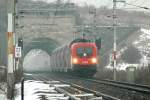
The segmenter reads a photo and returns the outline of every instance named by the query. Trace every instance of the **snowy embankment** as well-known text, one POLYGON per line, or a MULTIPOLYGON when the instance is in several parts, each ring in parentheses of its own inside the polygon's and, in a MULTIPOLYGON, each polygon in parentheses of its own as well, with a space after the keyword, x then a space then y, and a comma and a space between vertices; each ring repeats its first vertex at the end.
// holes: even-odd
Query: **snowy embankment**
POLYGON ((141 64, 145 66, 148 66, 150 58, 150 30, 148 29, 143 29, 142 27, 141 32, 141 33, 139 37, 138 36, 138 40, 137 38, 133 43, 134 46, 135 44, 135 48, 136 46, 141 53, 142 55, 143 56, 141 60, 141 64))
POLYGON ((139 37, 138 36, 138 40, 137 38, 133 43, 139 50, 145 54, 149 54, 150 52, 150 30, 146 29, 141 29, 141 33, 139 37))
MULTIPOLYGON (((141 28, 141 31, 139 36, 137 37, 139 38, 135 38, 135 41, 134 39, 132 44, 139 50, 142 55, 142 57, 139 64, 132 64, 122 63, 118 63, 117 68, 115 69, 120 70, 127 70, 125 69, 129 66, 132 66, 138 68, 142 66, 142 67, 145 66, 147 67, 149 63, 150 59, 150 31, 149 29, 145 29, 141 28)), ((124 52, 127 48, 128 47, 123 47, 125 48, 121 48, 123 49, 119 51, 119 56, 121 55, 120 52, 124 52)), ((106 66, 106 68, 113 69, 113 67, 109 64, 110 65, 106 66)), ((111 58, 110 62, 112 60, 111 58)))
POLYGON ((6 93, 7 88, 6 90, 7 87, 7 84, 5 83, 0 83, 0 100, 7 100, 6 93))
MULTIPOLYGON (((24 83, 24 100, 69 100, 69 97, 64 94, 57 91, 56 87, 58 87, 62 84, 59 83, 61 82, 53 80, 45 81, 30 80, 26 80, 24 83)), ((19 83, 20 84, 16 84, 15 89, 16 90, 15 93, 15 99, 13 100, 21 100, 21 84, 19 83)), ((26 74, 26 76, 32 76, 32 74, 26 74)), ((63 84, 61 85, 63 86, 65 85, 63 84)))
MULTIPOLYGON (((43 100, 47 100, 45 99, 44 98, 45 97, 51 92, 55 92, 52 90, 50 91, 50 89, 49 84, 43 84, 45 83, 41 81, 37 81, 30 80, 26 81, 25 82, 24 87, 25 85, 24 90, 25 88, 24 93, 24 100, 38 100, 42 99, 42 94, 44 97, 43 98, 43 100)), ((15 100, 21 100, 21 84, 17 84, 16 87, 17 91, 15 92, 17 93, 15 97, 15 100)))

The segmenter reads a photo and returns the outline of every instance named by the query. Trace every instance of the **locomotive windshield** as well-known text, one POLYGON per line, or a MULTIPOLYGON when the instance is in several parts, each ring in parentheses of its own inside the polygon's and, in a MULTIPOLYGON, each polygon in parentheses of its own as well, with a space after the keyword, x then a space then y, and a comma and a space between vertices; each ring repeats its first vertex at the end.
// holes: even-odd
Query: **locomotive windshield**
POLYGON ((77 48, 77 55, 80 57, 88 57, 92 55, 92 48, 90 47, 81 47, 77 48))

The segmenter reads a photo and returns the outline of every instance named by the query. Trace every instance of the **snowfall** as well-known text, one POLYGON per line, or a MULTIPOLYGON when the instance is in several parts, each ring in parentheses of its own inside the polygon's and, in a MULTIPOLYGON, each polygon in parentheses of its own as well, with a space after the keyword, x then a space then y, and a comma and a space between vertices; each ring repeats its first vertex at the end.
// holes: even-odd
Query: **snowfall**
MULTIPOLYGON (((50 70, 50 56, 44 51, 37 49, 33 50, 31 50, 26 56, 23 64, 24 70, 29 71, 41 71, 50 70)), ((52 96, 53 95, 57 92, 53 89, 55 88, 50 87, 49 84, 39 81, 27 80, 29 81, 25 81, 24 100, 39 100, 41 98, 48 98, 52 97, 50 95, 50 92, 52 96)), ((145 29, 141 29, 141 32, 139 36, 133 43, 140 51, 144 52, 143 54, 143 58, 141 59, 141 63, 148 64, 148 59, 147 54, 149 53, 150 49, 150 30, 145 29)), ((15 94, 15 100, 21 100, 21 85, 19 82, 17 85, 16 83, 15 94)), ((0 88, 0 100, 7 100, 6 97, 6 84, 2 84, 2 82, 0 85, 3 90, 4 90, 3 92, 0 88)), ((120 70, 125 70, 128 65, 126 64, 122 64, 121 66, 116 69, 120 70)), ((107 66, 108 68, 112 68, 113 67, 107 66)), ((28 75, 30 75, 29 73, 28 75)), ((55 100, 54 98, 53 100, 55 100)))

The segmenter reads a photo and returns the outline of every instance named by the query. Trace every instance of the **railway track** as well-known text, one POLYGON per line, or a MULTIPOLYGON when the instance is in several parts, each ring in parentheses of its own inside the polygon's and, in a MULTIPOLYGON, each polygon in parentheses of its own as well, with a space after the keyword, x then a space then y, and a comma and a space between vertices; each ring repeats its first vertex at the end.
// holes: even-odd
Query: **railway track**
POLYGON ((88 88, 86 88, 82 86, 72 83, 71 83, 61 80, 64 84, 65 83, 69 84, 74 87, 87 92, 93 93, 94 95, 99 97, 100 95, 103 99, 101 100, 120 100, 120 99, 106 94, 93 90, 92 90, 88 88))
POLYGON ((68 84, 74 88, 78 89, 82 91, 84 91, 88 93, 91 93, 97 98, 93 99, 80 99, 83 100, 122 100, 120 99, 107 94, 97 91, 91 89, 87 87, 85 87, 81 85, 74 83, 66 81, 62 78, 63 79, 57 77, 61 77, 58 75, 54 76, 56 75, 51 75, 50 78, 48 74, 48 76, 41 76, 41 75, 39 76, 43 78, 42 79, 48 80, 52 78, 55 80, 57 80, 63 83, 68 84))
POLYGON ((122 100, 150 100, 150 87, 145 85, 135 84, 134 84, 123 82, 108 80, 102 80, 94 78, 87 78, 77 77, 65 75, 65 76, 62 75, 58 77, 62 78, 61 79, 71 83, 77 84, 82 86, 87 87, 92 90, 93 90, 107 94, 117 98, 120 98, 122 100))
MULTIPOLYGON (((44 74, 40 74, 36 76, 32 76, 38 78, 43 81, 47 81, 51 79, 56 80, 62 83, 70 85, 73 89, 82 91, 82 93, 89 95, 88 93, 89 93, 93 95, 95 99, 82 99, 80 97, 80 100, 101 100, 100 97, 102 97, 102 100, 150 100, 150 87, 148 86, 136 84, 127 83, 123 82, 108 80, 102 80, 94 78, 89 78, 77 77, 68 75, 60 74, 48 74, 42 75, 44 74), (96 99, 97 97, 100 99, 96 99)), ((61 88, 66 91, 70 94, 74 91, 70 88, 61 88)), ((78 94, 78 96, 76 94, 76 97, 81 96, 84 96, 81 94, 78 94)), ((74 92, 77 93, 81 93, 79 92, 74 92)), ((75 94, 71 94, 74 95, 75 97, 75 94)))
POLYGON ((129 96, 134 96, 132 97, 137 99, 135 100, 150 100, 150 86, 143 85, 130 83, 117 81, 109 80, 92 79, 84 79, 90 81, 91 81, 96 83, 105 85, 110 87, 111 89, 111 86, 113 90, 114 89, 116 88, 117 91, 124 91, 124 93, 128 92, 129 96))
POLYGON ((138 92, 150 95, 150 86, 137 84, 130 83, 117 81, 109 80, 100 80, 96 79, 98 80, 92 80, 95 81, 100 82, 101 81, 105 82, 105 84, 107 84, 115 86, 122 88, 127 89, 138 92), (106 83, 106 82, 107 82, 108 83, 106 83))
MULTIPOLYGON (((70 83, 63 82, 53 77, 54 78, 50 77, 45 77, 41 75, 33 75, 31 76, 30 77, 28 76, 29 79, 32 79, 38 81, 43 81, 45 83, 50 85, 50 87, 54 87, 57 92, 62 94, 61 95, 63 94, 64 97, 60 97, 63 98, 60 100, 106 100, 102 98, 102 96, 97 94, 96 96, 94 93, 88 91, 84 88, 78 85, 74 86, 73 84, 68 84, 70 83)), ((120 100, 118 99, 110 99, 113 100, 120 100)), ((50 99, 45 99, 48 100, 52 100, 50 99)), ((58 96, 61 94, 57 94, 58 96)), ((43 100, 42 98, 41 100, 43 100)))

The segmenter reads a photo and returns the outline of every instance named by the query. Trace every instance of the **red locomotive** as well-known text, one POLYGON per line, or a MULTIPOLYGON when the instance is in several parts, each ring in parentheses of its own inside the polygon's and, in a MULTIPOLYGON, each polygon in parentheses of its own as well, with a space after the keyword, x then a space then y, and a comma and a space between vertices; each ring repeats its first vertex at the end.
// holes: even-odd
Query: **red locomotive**
POLYGON ((98 63, 99 65, 98 54, 98 48, 96 44, 97 43, 90 42, 87 40, 83 39, 79 41, 77 40, 71 42, 70 45, 67 45, 57 49, 52 53, 51 58, 51 65, 52 71, 70 72, 73 72, 80 75, 85 76, 92 76, 96 73, 97 67, 98 63))

